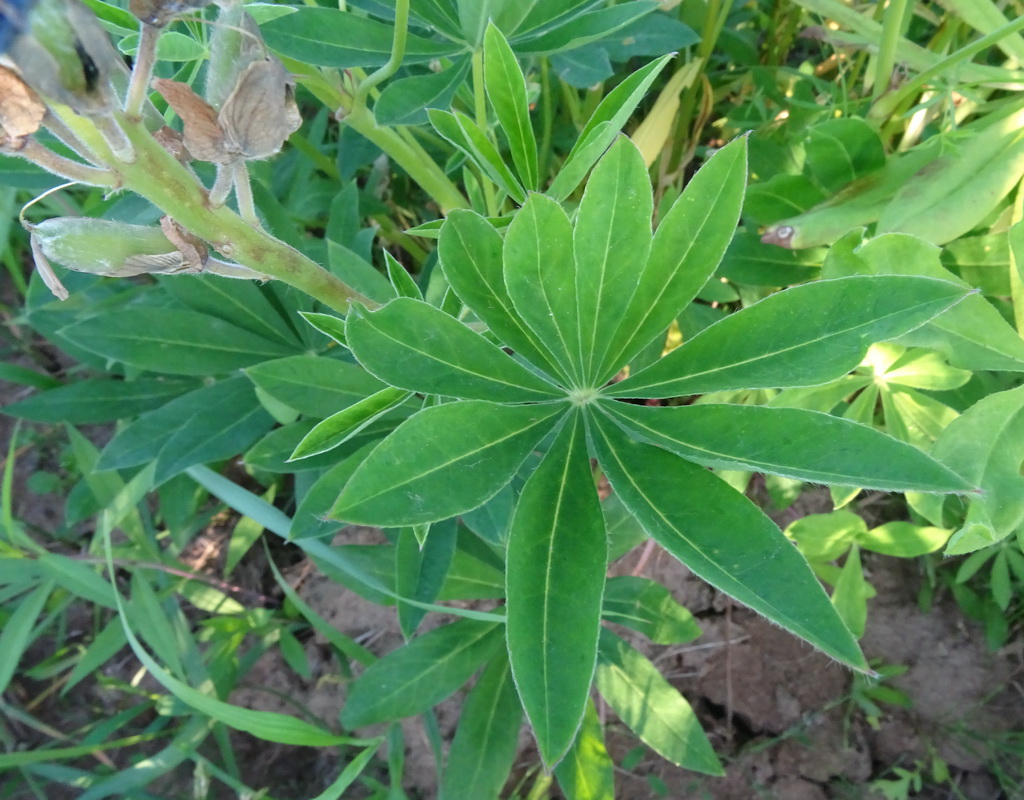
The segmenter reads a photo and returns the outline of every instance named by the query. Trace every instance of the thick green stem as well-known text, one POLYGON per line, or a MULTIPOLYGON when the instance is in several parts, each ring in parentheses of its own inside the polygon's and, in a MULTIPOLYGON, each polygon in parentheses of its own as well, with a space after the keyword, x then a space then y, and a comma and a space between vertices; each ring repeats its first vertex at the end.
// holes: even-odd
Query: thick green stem
POLYGON ((190 172, 159 144, 140 122, 134 122, 121 115, 118 121, 127 139, 133 146, 136 158, 130 165, 117 162, 102 139, 88 121, 69 111, 61 117, 91 149, 102 155, 119 178, 122 186, 148 200, 192 233, 208 242, 224 256, 295 287, 341 313, 346 313, 353 300, 372 307, 377 305, 298 251, 248 223, 228 207, 211 207, 207 193, 190 172))

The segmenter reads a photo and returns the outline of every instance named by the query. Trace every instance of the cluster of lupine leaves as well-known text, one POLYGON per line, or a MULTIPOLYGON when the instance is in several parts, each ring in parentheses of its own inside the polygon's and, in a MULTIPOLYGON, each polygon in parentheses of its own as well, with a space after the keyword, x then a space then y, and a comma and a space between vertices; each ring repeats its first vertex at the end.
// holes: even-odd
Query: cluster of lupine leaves
POLYGON ((34 531, 13 516, 14 441, 6 464, 0 570, 6 620, 0 638, 0 685, 59 677, 67 693, 128 647, 158 687, 141 705, 46 745, 0 754, 0 766, 31 786, 77 785, 86 797, 135 796, 184 764, 244 795, 244 771, 226 755, 228 729, 274 742, 336 749, 339 768, 322 797, 340 797, 357 781, 371 797, 401 792, 402 718, 422 714, 437 745, 440 796, 480 800, 503 792, 526 720, 542 762, 568 798, 614 797, 614 777, 592 691, 648 747, 677 766, 716 776, 723 769, 688 702, 635 643, 687 643, 700 629, 667 588, 645 577, 607 577, 610 563, 651 540, 707 582, 857 672, 869 670, 858 645, 872 589, 861 569, 860 549, 896 556, 973 554, 947 580, 997 644, 1008 635, 1024 578, 1021 395, 1015 375, 1024 369, 1019 182, 1024 174, 1023 103, 1014 85, 1022 24, 977 1, 963 31, 932 47, 904 10, 875 21, 834 0, 692 6, 651 2, 399 0, 326 6, 43 0, 3 7, 3 43, 13 66, 0 67, 3 201, 12 219, 25 200, 65 180, 96 188, 46 196, 23 210, 7 256, 30 248, 38 266, 17 319, 77 362, 61 378, 10 365, 2 376, 40 391, 3 409, 9 416, 65 426, 71 477, 61 488, 65 522, 60 531, 34 531), (320 617, 269 563, 287 601, 284 612, 253 606, 231 592, 231 574, 246 554, 285 539, 330 579, 395 610, 406 644, 376 655, 320 617), (229 694, 260 655, 278 648, 292 670, 311 674, 299 634, 311 627, 330 642, 348 693, 339 719, 317 720, 232 705, 229 694), (743 493, 752 474, 762 474, 778 503, 807 484, 830 485, 837 511, 780 529, 743 493), (182 575, 181 555, 224 504, 235 513, 226 562, 219 576, 182 575), (89 641, 30 666, 27 653, 83 601, 97 609, 89 641), (844 507, 864 489, 907 493, 907 519, 870 529, 844 507), (846 84, 800 64, 799 27, 821 20, 846 84), (433 708, 474 679, 444 758, 433 708), (116 750, 153 756, 117 770, 75 759, 116 750), (383 528, 387 545, 346 544, 346 523, 383 528), (114 435, 99 448, 79 428, 114 421, 114 435), (384 744, 390 789, 371 774, 384 744), (375 723, 389 723, 386 735, 359 739, 375 723), (458 619, 419 630, 435 612, 458 619), (139 734, 138 714, 156 712, 139 734))

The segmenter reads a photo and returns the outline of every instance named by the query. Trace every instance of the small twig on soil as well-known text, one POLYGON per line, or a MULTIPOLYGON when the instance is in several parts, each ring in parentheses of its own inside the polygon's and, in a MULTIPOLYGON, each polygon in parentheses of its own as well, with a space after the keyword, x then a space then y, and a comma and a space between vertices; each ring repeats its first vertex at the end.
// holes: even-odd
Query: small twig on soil
POLYGON ((654 549, 655 543, 655 539, 648 539, 645 544, 637 563, 632 572, 632 576, 636 577, 641 575, 654 549))
MULTIPOLYGON (((246 597, 252 601, 265 607, 275 605, 276 601, 262 593, 231 584, 212 577, 156 562, 144 562, 121 559, 114 559, 113 564, 118 567, 152 569, 187 579, 203 582, 221 591, 246 597)), ((69 557, 82 562, 105 564, 107 559, 75 554, 69 557)))

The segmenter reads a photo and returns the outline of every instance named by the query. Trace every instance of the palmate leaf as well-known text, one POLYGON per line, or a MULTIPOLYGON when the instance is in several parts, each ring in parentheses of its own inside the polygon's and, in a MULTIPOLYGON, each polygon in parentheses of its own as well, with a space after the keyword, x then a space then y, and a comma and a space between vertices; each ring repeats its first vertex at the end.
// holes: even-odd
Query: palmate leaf
POLYGON ((393 386, 417 392, 500 402, 544 401, 564 395, 556 387, 533 373, 458 320, 426 302, 410 298, 397 298, 374 312, 355 306, 348 315, 346 337, 350 348, 368 372, 393 386))
POLYGON ((552 766, 564 756, 576 736, 585 708, 594 672, 607 559, 607 546, 603 515, 591 472, 581 414, 575 412, 525 486, 513 517, 507 551, 507 638, 513 676, 545 764, 552 766))
POLYGON ((605 394, 617 397, 671 397, 725 390, 810 386, 836 379, 860 364, 870 344, 902 335, 924 323, 962 299, 967 292, 952 283, 931 278, 898 276, 845 277, 802 285, 772 295, 712 325, 646 369, 617 384, 605 394))
POLYGON ((811 482, 898 491, 963 492, 972 488, 966 481, 918 449, 867 426, 827 414, 803 409, 711 404, 652 408, 630 404, 602 402, 601 406, 632 436, 661 446, 705 466, 764 472, 811 482))
POLYGON ((593 415, 593 433, 599 461, 616 494, 656 541, 704 580, 835 658, 858 670, 866 669, 865 659, 802 555, 760 509, 712 473, 661 448, 630 439, 616 424, 602 415, 593 415))
POLYGON ((387 437, 356 470, 331 511, 331 517, 348 522, 386 527, 395 527, 439 521, 473 509, 487 501, 511 480, 531 450, 555 425, 568 408, 564 403, 510 406, 471 400, 429 407, 412 416, 387 437))

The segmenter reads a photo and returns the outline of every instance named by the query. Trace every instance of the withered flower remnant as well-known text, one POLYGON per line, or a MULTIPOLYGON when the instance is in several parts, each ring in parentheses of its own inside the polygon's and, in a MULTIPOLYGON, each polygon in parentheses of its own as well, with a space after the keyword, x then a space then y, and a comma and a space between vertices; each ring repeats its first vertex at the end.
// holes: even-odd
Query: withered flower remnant
POLYGON ((158 79, 153 82, 155 87, 184 122, 184 145, 196 159, 226 165, 239 159, 256 160, 267 158, 279 152, 284 142, 302 123, 293 94, 294 83, 279 61, 271 57, 249 64, 241 74, 233 90, 219 112, 197 95, 187 84, 167 79, 158 79))
POLYGON ((78 113, 90 116, 105 114, 113 109, 116 101, 110 82, 115 75, 125 75, 126 67, 99 22, 89 9, 77 0, 38 0, 23 18, 8 48, 8 53, 25 81, 40 95, 68 106, 78 113))
POLYGON ((5 140, 17 140, 35 133, 39 128, 46 113, 45 105, 36 93, 12 70, 6 67, 0 66, 0 135, 0 146, 9 143, 5 140))

